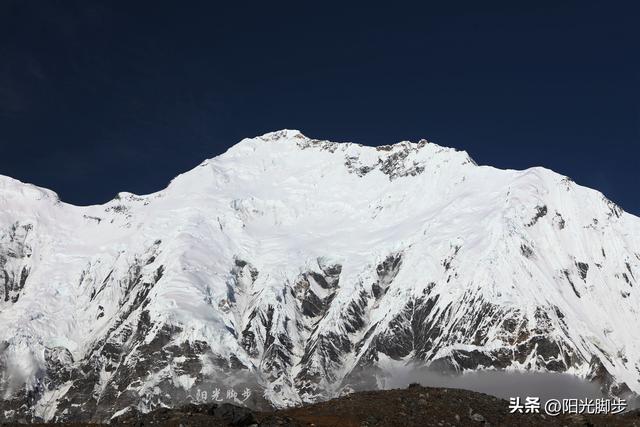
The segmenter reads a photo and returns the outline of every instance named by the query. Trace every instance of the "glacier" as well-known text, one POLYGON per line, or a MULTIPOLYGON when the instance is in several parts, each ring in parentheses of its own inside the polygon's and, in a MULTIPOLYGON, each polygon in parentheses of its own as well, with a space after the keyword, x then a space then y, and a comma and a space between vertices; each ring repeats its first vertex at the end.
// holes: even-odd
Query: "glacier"
POLYGON ((312 139, 290 129, 242 140, 224 153, 175 178, 163 191, 141 196, 123 192, 104 205, 74 206, 60 201, 56 193, 0 175, 0 420, 104 421, 132 406, 143 411, 193 400, 197 389, 215 385, 253 389, 250 404, 281 407, 320 400, 362 388, 375 388, 393 366, 414 366, 454 373, 482 370, 563 372, 598 383, 608 394, 640 393, 640 221, 600 194, 548 169, 506 170, 477 165, 467 153, 422 140, 377 147, 312 139))

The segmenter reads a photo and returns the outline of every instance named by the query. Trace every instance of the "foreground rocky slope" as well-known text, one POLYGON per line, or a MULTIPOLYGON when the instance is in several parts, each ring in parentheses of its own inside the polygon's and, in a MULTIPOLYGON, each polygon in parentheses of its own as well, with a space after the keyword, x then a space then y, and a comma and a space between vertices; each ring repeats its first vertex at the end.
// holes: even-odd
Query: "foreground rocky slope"
POLYGON ((142 412, 197 400, 202 390, 250 390, 249 398, 231 396, 229 400, 259 408, 313 402, 355 390, 383 387, 391 370, 408 365, 452 372, 481 369, 547 370, 565 372, 599 382, 606 393, 640 392, 640 298, 637 279, 640 274, 640 221, 601 195, 548 170, 505 171, 475 164, 467 154, 423 141, 376 148, 312 140, 295 131, 282 131, 242 141, 225 153, 174 179, 165 190, 144 197, 123 193, 105 205, 78 207, 60 202, 55 193, 0 176, 0 352, 0 420, 106 420, 132 405, 142 412))
MULTIPOLYGON (((413 383, 409 388, 380 391, 359 392, 324 402, 288 409, 265 412, 254 412, 244 407, 228 404, 190 404, 176 409, 160 408, 145 414, 133 411, 111 420, 110 426, 146 426, 151 425, 178 426, 293 427, 348 427, 445 426, 506 426, 510 427, 555 426, 640 426, 640 414, 637 410, 615 415, 565 415, 551 416, 543 414, 529 414, 511 413, 507 401, 484 394, 457 389, 423 387, 413 383)), ((43 427, 61 424, 42 424, 43 427)))
POLYGON ((271 412, 253 413, 244 408, 221 405, 187 406, 178 410, 161 409, 145 415, 132 414, 113 421, 117 425, 146 425, 155 424, 180 426, 217 425, 223 426, 300 427, 312 426, 319 427, 342 427, 453 426, 503 426, 507 427, 560 426, 640 426, 640 412, 630 411, 616 415, 567 415, 551 416, 543 414, 529 414, 511 413, 507 401, 484 394, 459 389, 433 388, 412 384, 409 388, 383 391, 360 392, 325 402, 271 412))

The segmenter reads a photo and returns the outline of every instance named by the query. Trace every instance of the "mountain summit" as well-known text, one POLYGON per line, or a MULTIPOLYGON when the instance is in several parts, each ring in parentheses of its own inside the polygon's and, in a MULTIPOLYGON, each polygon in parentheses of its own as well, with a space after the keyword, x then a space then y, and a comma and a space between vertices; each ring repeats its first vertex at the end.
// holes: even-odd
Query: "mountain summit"
POLYGON ((483 369, 566 372, 596 382, 608 393, 640 392, 640 283, 640 219, 626 213, 601 194, 542 167, 518 171, 478 166, 466 153, 424 141, 374 147, 309 139, 297 131, 284 130, 241 141, 224 153, 175 178, 166 189, 143 197, 124 192, 104 205, 78 207, 61 202, 53 192, 0 176, 0 397, 0 420, 106 420, 132 406, 144 411, 197 399, 201 390, 251 389, 250 403, 283 406, 316 401, 356 389, 378 387, 390 370, 400 366, 425 367, 452 372, 483 369))

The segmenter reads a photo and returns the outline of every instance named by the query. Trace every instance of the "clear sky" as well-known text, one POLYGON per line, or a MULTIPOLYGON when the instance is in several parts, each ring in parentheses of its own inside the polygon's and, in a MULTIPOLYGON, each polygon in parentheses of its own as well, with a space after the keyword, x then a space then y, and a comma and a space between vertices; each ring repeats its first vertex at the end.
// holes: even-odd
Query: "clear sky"
POLYGON ((222 152, 242 138, 284 128, 299 129, 310 137, 377 145, 424 138, 443 145, 467 150, 478 163, 517 169, 543 165, 601 191, 629 212, 640 213, 640 2, 592 1, 479 2, 467 1, 372 4, 368 3, 293 2, 146 1, 4 1, 0 2, 0 173, 55 190, 64 201, 79 204, 104 203, 121 190, 141 194, 161 190, 171 178, 222 152))

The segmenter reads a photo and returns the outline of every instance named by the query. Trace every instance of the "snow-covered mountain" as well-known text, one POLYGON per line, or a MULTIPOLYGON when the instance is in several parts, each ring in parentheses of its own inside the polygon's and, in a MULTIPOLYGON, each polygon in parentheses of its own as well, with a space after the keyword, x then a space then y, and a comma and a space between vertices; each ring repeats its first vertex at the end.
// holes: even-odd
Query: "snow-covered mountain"
POLYGON ((374 379, 392 367, 407 364, 454 371, 482 369, 544 370, 566 372, 599 382, 611 393, 640 392, 640 218, 627 214, 601 194, 542 167, 519 171, 477 166, 467 154, 424 141, 374 147, 309 139, 296 131, 285 130, 242 141, 224 153, 175 178, 165 190, 145 196, 123 193, 104 205, 80 207, 62 203, 53 192, 0 175, 0 419, 106 419, 131 404, 144 410, 195 398, 195 390, 212 386, 252 388, 256 405, 261 397, 278 406, 313 401, 354 388, 376 387, 374 379))

